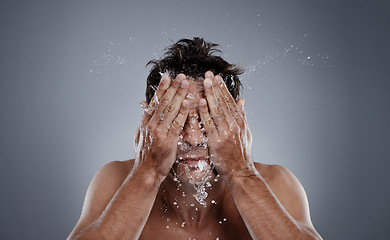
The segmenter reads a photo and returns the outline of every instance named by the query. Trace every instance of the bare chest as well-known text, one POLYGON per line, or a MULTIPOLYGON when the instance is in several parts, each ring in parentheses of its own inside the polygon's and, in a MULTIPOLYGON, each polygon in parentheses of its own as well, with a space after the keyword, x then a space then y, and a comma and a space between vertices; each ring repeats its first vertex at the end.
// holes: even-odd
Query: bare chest
POLYGON ((235 227, 209 226, 205 227, 196 227, 192 228, 184 226, 179 223, 178 224, 174 223, 174 225, 170 224, 163 225, 145 226, 145 227, 140 237, 141 240, 154 239, 162 239, 160 240, 169 239, 184 239, 188 240, 213 239, 252 239, 246 229, 239 228, 235 227))
POLYGON ((140 237, 141 240, 148 239, 185 239, 187 240, 202 239, 225 239, 252 239, 245 225, 240 217, 234 216, 227 216, 220 219, 216 218, 211 218, 206 221, 203 224, 182 222, 159 216, 161 217, 153 217, 148 220, 140 237))

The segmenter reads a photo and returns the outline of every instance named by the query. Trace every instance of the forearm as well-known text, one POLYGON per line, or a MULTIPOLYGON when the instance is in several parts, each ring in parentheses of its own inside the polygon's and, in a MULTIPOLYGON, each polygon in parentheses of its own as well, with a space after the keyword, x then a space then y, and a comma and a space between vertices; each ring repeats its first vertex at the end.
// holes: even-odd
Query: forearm
POLYGON ((133 169, 101 215, 93 222, 81 231, 74 237, 71 239, 137 239, 140 235, 148 218, 157 194, 162 179, 150 171, 148 172, 136 169, 133 169))
POLYGON ((322 239, 319 235, 296 221, 286 210, 278 200, 262 177, 257 172, 252 175, 243 177, 243 176, 231 178, 228 184, 230 188, 232 196, 239 211, 253 239, 322 239))

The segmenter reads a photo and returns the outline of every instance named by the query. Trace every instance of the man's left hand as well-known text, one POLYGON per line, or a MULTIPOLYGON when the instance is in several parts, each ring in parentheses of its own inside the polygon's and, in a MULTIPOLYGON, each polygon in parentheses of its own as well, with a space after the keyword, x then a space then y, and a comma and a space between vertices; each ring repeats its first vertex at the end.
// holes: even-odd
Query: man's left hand
POLYGON ((243 108, 244 100, 242 97, 236 102, 228 90, 221 76, 217 75, 215 76, 209 71, 205 73, 204 87, 206 99, 200 99, 199 106, 200 115, 208 138, 210 160, 214 163, 216 169, 223 179, 229 184, 234 177, 246 177, 258 174, 253 163, 251 149, 252 142, 251 135, 243 108))

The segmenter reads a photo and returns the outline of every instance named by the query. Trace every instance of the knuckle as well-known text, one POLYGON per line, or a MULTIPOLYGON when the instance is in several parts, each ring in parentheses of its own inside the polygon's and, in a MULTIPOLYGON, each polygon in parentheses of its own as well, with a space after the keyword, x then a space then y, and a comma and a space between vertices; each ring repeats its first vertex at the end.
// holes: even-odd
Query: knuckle
POLYGON ((216 113, 218 116, 222 116, 223 115, 223 111, 221 107, 219 105, 216 109, 216 113))
POLYGON ((180 122, 181 123, 180 119, 183 119, 185 115, 184 114, 184 113, 180 111, 174 121, 176 121, 176 120, 180 122))
POLYGON ((225 95, 226 100, 229 105, 235 104, 235 102, 229 95, 225 95))
POLYGON ((180 128, 181 127, 181 123, 179 119, 176 118, 172 123, 172 125, 171 126, 176 129, 180 128))
MULTIPOLYGON (((203 124, 207 127, 208 127, 212 125, 213 121, 211 117, 208 117, 204 122, 203 120, 203 124)), ((212 130, 214 130, 213 128, 212 130)))
POLYGON ((179 88, 180 84, 179 82, 175 81, 175 83, 171 85, 171 88, 175 90, 177 90, 179 88))
POLYGON ((166 107, 165 112, 168 113, 172 113, 174 109, 174 108, 173 104, 170 104, 166 107))
POLYGON ((169 98, 166 96, 162 97, 160 100, 160 104, 164 105, 169 103, 169 98))
POLYGON ((183 126, 181 125, 183 125, 180 120, 176 118, 171 124, 170 129, 170 134, 177 135, 179 135, 183 126))

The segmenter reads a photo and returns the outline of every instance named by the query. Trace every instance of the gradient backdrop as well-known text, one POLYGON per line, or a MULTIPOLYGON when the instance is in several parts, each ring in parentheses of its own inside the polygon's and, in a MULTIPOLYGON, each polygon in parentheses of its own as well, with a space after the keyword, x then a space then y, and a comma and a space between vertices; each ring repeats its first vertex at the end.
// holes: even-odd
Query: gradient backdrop
POLYGON ((0 60, 1 152, 0 181, 1 187, 0 210, 0 239, 65 239, 78 220, 84 196, 91 179, 98 169, 109 161, 133 158, 132 138, 141 116, 140 101, 144 99, 145 79, 149 71, 145 66, 148 60, 161 56, 164 48, 180 38, 199 36, 220 44, 223 55, 228 61, 242 65, 248 71, 242 77, 247 114, 254 138, 254 160, 261 162, 285 165, 299 178, 306 190, 310 203, 313 223, 324 239, 372 239, 381 240, 390 239, 390 143, 390 60, 390 4, 388 0, 362 1, 277 0, 245 1, 139 1, 22 1, 0 0, 0 60))

